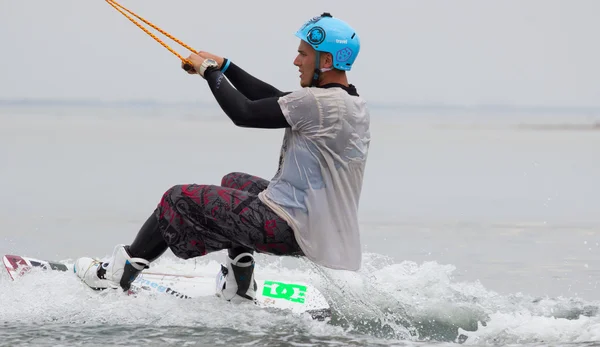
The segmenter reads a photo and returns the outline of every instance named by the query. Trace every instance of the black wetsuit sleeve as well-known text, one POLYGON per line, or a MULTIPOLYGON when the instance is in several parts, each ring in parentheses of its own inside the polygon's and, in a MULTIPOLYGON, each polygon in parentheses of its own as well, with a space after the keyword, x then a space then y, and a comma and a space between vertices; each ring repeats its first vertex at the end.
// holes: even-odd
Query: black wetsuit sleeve
POLYGON ((235 88, 231 84, 222 72, 217 69, 208 69, 205 73, 205 77, 214 96, 222 109, 235 125, 242 127, 261 128, 286 128, 290 126, 283 114, 278 102, 279 97, 289 93, 253 100, 250 99, 235 88))
POLYGON ((284 95, 285 93, 279 90, 273 86, 265 82, 254 77, 238 66, 231 61, 225 60, 224 65, 229 61, 229 65, 224 74, 230 81, 236 89, 237 89, 247 98, 251 100, 256 100, 271 97, 284 95))

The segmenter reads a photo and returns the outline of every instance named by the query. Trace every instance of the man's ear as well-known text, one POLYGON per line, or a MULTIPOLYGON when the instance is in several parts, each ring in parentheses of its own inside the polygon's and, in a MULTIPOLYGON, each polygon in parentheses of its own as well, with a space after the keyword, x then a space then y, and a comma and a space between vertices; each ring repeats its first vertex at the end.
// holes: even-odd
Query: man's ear
POLYGON ((322 63, 322 67, 325 68, 332 68, 333 66, 333 57, 331 53, 328 53, 324 54, 324 62, 322 63))

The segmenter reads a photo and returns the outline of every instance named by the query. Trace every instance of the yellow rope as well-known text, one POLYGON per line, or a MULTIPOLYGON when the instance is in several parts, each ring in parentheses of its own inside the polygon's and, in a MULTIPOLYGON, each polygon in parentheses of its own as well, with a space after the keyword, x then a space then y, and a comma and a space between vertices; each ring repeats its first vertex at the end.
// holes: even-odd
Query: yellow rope
POLYGON ((199 52, 158 27, 150 22, 131 11, 121 5, 113 0, 106 0, 106 2, 126 17, 137 26, 162 45, 175 55, 185 63, 189 64, 186 69, 187 70, 191 67, 191 63, 149 31, 149 30, 145 28, 134 19, 130 17, 127 13, 128 13, 137 18, 143 22, 156 30, 194 53, 199 52))

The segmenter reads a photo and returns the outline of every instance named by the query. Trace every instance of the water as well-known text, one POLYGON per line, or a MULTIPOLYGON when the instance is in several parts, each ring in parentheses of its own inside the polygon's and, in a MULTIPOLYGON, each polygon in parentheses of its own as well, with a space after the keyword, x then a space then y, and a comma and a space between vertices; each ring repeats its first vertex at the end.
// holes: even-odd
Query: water
MULTIPOLYGON (((322 290, 334 309, 332 320, 323 323, 301 315, 227 305, 211 297, 189 301, 146 295, 135 297, 89 292, 69 273, 40 273, 14 282, 0 271, 0 345, 50 346, 73 345, 190 345, 326 346, 353 345, 385 346, 506 345, 533 346, 600 345, 600 161, 600 134, 593 125, 600 121, 599 113, 496 112, 488 110, 388 110, 373 110, 373 141, 367 169, 360 213, 364 251, 363 267, 359 273, 322 269, 302 260, 259 255, 256 275, 309 281, 322 290)), ((168 187, 182 183, 218 183, 227 172, 242 171, 269 178, 275 173, 282 131, 235 128, 217 109, 171 108, 62 108, 56 107, 1 108, 0 122, 0 252, 71 262, 79 256, 107 256, 116 243, 129 243, 168 187)), ((221 252, 186 262, 169 253, 152 266, 160 271, 214 275, 224 256, 221 252)))

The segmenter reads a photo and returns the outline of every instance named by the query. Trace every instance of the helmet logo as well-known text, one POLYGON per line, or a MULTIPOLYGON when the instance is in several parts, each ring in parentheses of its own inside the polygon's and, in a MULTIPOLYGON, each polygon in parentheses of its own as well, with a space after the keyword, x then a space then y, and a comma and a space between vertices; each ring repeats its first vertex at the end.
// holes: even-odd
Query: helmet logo
POLYGON ((322 43, 325 39, 326 34, 323 28, 316 26, 311 29, 307 34, 307 40, 310 44, 317 45, 322 43))
POLYGON ((304 23, 300 30, 303 30, 310 25, 315 23, 319 21, 322 17, 320 16, 315 16, 304 23))
POLYGON ((336 52, 336 60, 339 62, 344 62, 348 60, 349 60, 353 53, 352 49, 346 47, 336 52))

